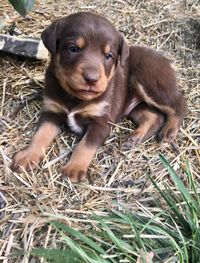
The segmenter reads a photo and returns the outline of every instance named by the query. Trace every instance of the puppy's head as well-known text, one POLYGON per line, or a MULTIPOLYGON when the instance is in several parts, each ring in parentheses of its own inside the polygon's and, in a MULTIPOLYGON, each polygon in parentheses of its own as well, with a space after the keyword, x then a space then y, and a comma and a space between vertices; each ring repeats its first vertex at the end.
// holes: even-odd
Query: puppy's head
POLYGON ((106 91, 109 86, 109 82, 115 73, 115 69, 118 63, 123 67, 130 51, 122 35, 114 27, 110 22, 101 16, 90 13, 83 12, 81 13, 77 13, 55 21, 42 32, 42 39, 45 45, 50 52, 55 66, 55 73, 61 84, 61 85, 67 92, 76 97, 83 100, 90 100, 98 97, 106 91))

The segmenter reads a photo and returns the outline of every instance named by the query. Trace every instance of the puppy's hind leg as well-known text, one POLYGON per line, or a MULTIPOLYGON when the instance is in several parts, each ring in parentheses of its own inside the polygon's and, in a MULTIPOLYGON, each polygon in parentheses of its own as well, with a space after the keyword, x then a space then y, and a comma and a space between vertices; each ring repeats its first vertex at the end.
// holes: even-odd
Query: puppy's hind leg
POLYGON ((142 99, 150 106, 152 106, 156 108, 166 116, 166 122, 164 126, 160 132, 158 137, 160 141, 167 142, 169 142, 175 139, 186 113, 187 105, 185 99, 179 92, 176 86, 173 82, 173 85, 168 84, 166 80, 166 83, 162 85, 157 89, 157 93, 155 95, 155 92, 151 86, 146 87, 138 83, 137 88, 138 91, 142 99), (152 94, 151 95, 147 94, 151 92, 152 94), (166 94, 163 93, 165 92, 166 94))
POLYGON ((185 98, 181 95, 177 98, 177 99, 175 107, 172 107, 173 110, 165 112, 167 116, 167 120, 164 126, 161 130, 158 135, 158 140, 162 142, 169 142, 175 139, 185 116, 186 110, 187 110, 187 106, 185 98))
POLYGON ((130 119, 136 124, 137 128, 132 132, 124 143, 123 142, 122 149, 124 150, 128 150, 132 149, 138 144, 143 142, 152 136, 156 134, 160 130, 164 123, 164 116, 159 112, 149 107, 144 103, 142 103, 135 108, 134 108, 128 116, 129 120, 130 119))
POLYGON ((156 51, 149 48, 139 47, 132 47, 130 50, 130 54, 131 68, 133 71, 134 81, 133 86, 134 92, 138 95, 141 100, 145 102, 150 106, 156 108, 165 115, 166 119, 165 124, 160 132, 159 137, 160 141, 169 142, 175 139, 186 113, 187 107, 186 102, 179 89, 177 82, 176 74, 169 60, 160 53, 156 51))
POLYGON ((147 79, 143 80, 139 75, 138 80, 135 87, 141 99, 146 102, 150 106, 156 108, 166 116, 166 122, 159 134, 159 140, 165 142, 170 142, 176 138, 178 132, 186 113, 187 105, 185 99, 179 91, 178 88, 175 73, 169 64, 165 61, 164 65, 160 64, 160 72, 157 68, 154 69, 155 65, 150 69, 146 69, 147 73, 147 79))

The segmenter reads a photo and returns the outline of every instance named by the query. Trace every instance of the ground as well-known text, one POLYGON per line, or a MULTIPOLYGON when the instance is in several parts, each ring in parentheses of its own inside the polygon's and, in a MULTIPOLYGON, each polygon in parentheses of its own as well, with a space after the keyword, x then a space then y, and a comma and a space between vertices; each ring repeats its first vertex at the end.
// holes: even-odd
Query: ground
MULTIPOLYGON (((123 152, 120 147, 121 143, 125 137, 134 127, 131 123, 127 121, 114 125, 110 136, 98 152, 90 167, 88 180, 84 183, 72 185, 69 180, 63 180, 60 176, 61 167, 65 163, 71 151, 77 142, 77 138, 71 134, 61 133, 49 149, 43 162, 36 170, 24 173, 15 173, 10 170, 11 157, 14 153, 28 144, 35 128, 40 111, 42 102, 40 98, 29 101, 43 86, 44 71, 47 65, 47 61, 39 61, 0 54, 0 102, 1 108, 0 131, 0 189, 1 193, 0 199, 0 259, 4 262, 35 262, 26 255, 17 257, 14 261, 5 257, 11 253, 22 250, 30 251, 35 246, 55 247, 56 238, 52 231, 51 227, 46 224, 53 215, 64 216, 67 223, 72 226, 80 227, 82 220, 87 221, 88 216, 93 213, 102 215, 112 208, 123 208, 132 211, 137 211, 141 203, 147 210, 151 201, 151 194, 154 190, 146 175, 150 173, 159 184, 170 179, 159 160, 159 153, 162 153, 177 172, 187 158, 190 162, 195 180, 200 180, 200 149, 199 145, 200 137, 200 92, 200 8, 199 1, 192 0, 184 1, 163 1, 157 0, 137 1, 126 0, 68 1, 37 1, 34 10, 25 18, 19 16, 12 8, 7 1, 3 0, 0 7, 0 14, 8 19, 8 23, 15 22, 25 35, 39 37, 42 31, 53 19, 79 11, 89 11, 104 15, 123 33, 130 45, 147 45, 160 51, 175 62, 179 86, 188 101, 188 112, 177 138, 173 144, 158 144, 153 137, 130 152, 123 152), (17 112, 18 105, 25 102, 25 106, 17 112)), ((187 185, 187 177, 182 179, 187 185)))

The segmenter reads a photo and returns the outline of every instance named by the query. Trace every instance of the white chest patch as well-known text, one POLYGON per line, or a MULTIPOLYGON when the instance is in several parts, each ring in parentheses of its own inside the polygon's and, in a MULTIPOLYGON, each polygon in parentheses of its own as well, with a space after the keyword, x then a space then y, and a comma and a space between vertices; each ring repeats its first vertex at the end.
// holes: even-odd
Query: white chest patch
POLYGON ((81 134, 83 132, 83 128, 77 124, 77 122, 74 115, 77 113, 76 110, 75 112, 71 112, 68 116, 68 125, 70 126, 71 130, 75 132, 76 133, 81 134))
POLYGON ((83 132, 83 128, 79 125, 76 119, 76 114, 80 114, 83 118, 86 118, 91 116, 96 117, 100 117, 109 114, 109 108, 110 110, 109 104, 108 102, 102 101, 103 102, 96 103, 92 103, 87 105, 82 108, 77 109, 73 111, 68 114, 68 124, 72 130, 76 133, 80 133, 79 134, 83 132))

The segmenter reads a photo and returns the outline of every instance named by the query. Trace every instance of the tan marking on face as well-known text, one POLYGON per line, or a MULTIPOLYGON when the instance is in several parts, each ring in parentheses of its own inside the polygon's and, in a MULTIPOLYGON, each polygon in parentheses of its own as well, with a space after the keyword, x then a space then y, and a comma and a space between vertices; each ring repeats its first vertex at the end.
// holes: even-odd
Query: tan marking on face
POLYGON ((68 109, 63 105, 58 103, 51 99, 47 97, 44 97, 43 107, 45 111, 46 110, 57 113, 69 113, 68 109))
POLYGON ((107 89, 108 83, 108 79, 105 73, 105 70, 103 65, 101 64, 99 65, 100 77, 97 82, 93 87, 89 87, 87 83, 86 84, 82 74, 83 68, 84 63, 80 63, 73 71, 70 71, 70 69, 64 70, 66 69, 62 68, 59 62, 60 60, 60 55, 57 55, 55 63, 56 67, 55 66, 56 76, 60 84, 64 90, 76 97, 82 100, 88 101, 98 97, 107 89), (83 92, 89 89, 93 89, 95 91, 93 92, 83 92))
POLYGON ((153 106, 159 109, 163 112, 170 116, 175 114, 175 113, 174 109, 170 108, 172 107, 161 105, 155 102, 152 98, 148 96, 144 88, 140 83, 136 83, 136 88, 139 93, 139 94, 144 101, 148 104, 153 106))
MULTIPOLYGON (((97 82, 94 86, 94 88, 96 91, 101 93, 105 91, 106 87, 107 87, 108 79, 105 73, 105 69, 102 63, 99 62, 97 65, 94 65, 97 69, 99 73, 100 76, 97 82)), ((78 88, 83 89, 87 86, 84 79, 83 78, 82 72, 83 74, 83 68, 85 67, 85 63, 80 63, 77 67, 75 73, 74 71, 70 77, 72 79, 73 83, 76 83, 78 88)), ((86 64, 90 64, 97 63, 92 61, 87 61, 86 64)), ((94 59, 95 61, 95 58, 94 59)))
POLYGON ((99 79, 97 83, 97 89, 101 91, 102 94, 107 88, 108 86, 108 79, 105 73, 105 69, 103 65, 101 63, 100 65, 100 70, 101 74, 99 79))
POLYGON ((80 49, 84 47, 85 45, 85 41, 83 37, 79 37, 76 41, 76 44, 80 49))
POLYGON ((104 48, 104 53, 106 54, 110 52, 111 48, 109 44, 106 44, 104 48))
POLYGON ((56 55, 55 64, 55 71, 56 77, 59 82, 61 86, 65 91, 70 93, 71 94, 69 85, 67 83, 67 77, 65 73, 63 68, 61 67, 60 62, 60 54, 58 54, 56 55))

